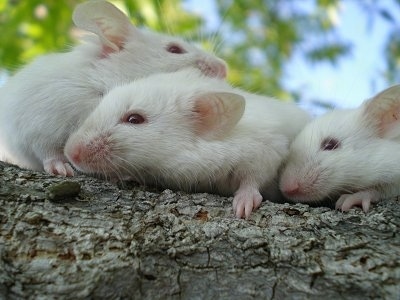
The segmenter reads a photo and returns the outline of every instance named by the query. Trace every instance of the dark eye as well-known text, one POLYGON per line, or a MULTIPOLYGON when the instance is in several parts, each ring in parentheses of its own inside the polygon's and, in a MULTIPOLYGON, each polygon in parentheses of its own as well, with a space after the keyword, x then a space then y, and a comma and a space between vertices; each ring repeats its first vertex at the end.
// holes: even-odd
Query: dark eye
POLYGON ((337 139, 333 138, 327 138, 323 140, 321 144, 321 150, 325 151, 329 151, 334 150, 340 147, 341 145, 339 141, 337 139))
POLYGON ((167 46, 167 51, 171 53, 178 54, 182 54, 187 52, 183 49, 183 48, 176 44, 172 44, 167 46))
POLYGON ((137 124, 141 124, 145 122, 147 122, 146 121, 145 117, 140 114, 136 113, 133 113, 126 115, 123 120, 126 123, 137 124))

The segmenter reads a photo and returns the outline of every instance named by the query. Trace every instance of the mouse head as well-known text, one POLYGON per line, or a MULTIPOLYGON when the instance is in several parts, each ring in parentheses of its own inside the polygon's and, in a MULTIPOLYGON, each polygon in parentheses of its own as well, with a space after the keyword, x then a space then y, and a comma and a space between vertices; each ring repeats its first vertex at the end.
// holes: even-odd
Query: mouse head
POLYGON ((200 89, 190 82, 199 82, 202 77, 191 78, 189 73, 183 72, 179 74, 162 74, 154 75, 114 89, 106 96, 75 134, 71 135, 65 147, 65 153, 75 167, 85 172, 93 173, 112 174, 122 176, 146 172, 151 174, 158 173, 151 170, 168 170, 169 166, 181 161, 183 165, 202 150, 200 140, 211 142, 222 140, 229 135, 243 115, 245 104, 244 98, 237 94, 204 88, 200 89))
POLYGON ((329 198, 333 200, 341 193, 352 192, 368 187, 377 183, 382 175, 382 170, 379 170, 379 166, 396 138, 400 138, 400 84, 383 91, 370 100, 365 102, 360 108, 351 110, 336 110, 317 118, 306 126, 293 142, 290 148, 290 153, 281 175, 280 188, 286 197, 297 202, 318 202, 329 198))
POLYGON ((195 67, 202 71, 206 76, 214 77, 225 78, 227 72, 225 62, 213 55, 209 54, 186 42, 179 38, 148 31, 140 30, 131 24, 129 18, 113 5, 105 1, 88 1, 77 6, 73 14, 73 20, 77 27, 96 34, 100 40, 101 48, 98 58, 102 60, 100 65, 111 69, 109 76, 120 76, 124 75, 128 78, 121 78, 118 82, 126 82, 126 79, 131 79, 146 76, 150 74, 164 72, 173 72, 188 67, 195 67))

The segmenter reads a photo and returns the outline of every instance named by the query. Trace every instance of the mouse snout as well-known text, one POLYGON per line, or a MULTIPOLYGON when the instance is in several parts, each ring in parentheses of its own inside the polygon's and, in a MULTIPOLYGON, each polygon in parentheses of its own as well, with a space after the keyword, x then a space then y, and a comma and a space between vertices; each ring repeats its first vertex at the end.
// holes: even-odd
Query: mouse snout
POLYGON ((296 195, 301 194, 300 186, 298 182, 294 181, 293 182, 289 182, 282 184, 281 189, 285 196, 291 197, 295 197, 296 195))
POLYGON ((81 144, 77 144, 76 146, 71 149, 68 150, 67 153, 68 158, 75 164, 77 164, 81 163, 81 154, 83 146, 81 144))
POLYGON ((314 172, 307 172, 303 170, 305 172, 296 172, 296 170, 290 169, 283 173, 280 179, 280 189, 286 198, 299 202, 308 202, 313 195, 317 192, 316 189, 318 185, 315 184, 318 180, 318 173, 314 172))
POLYGON ((303 196, 304 198, 305 193, 299 181, 294 178, 282 178, 280 186, 280 188, 282 192, 286 197, 290 199, 295 200, 303 196))
POLYGON ((213 59, 212 60, 208 59, 201 59, 196 62, 197 66, 204 75, 211 77, 215 77, 223 79, 226 78, 227 74, 227 67, 224 61, 223 60, 219 60, 213 59))
POLYGON ((110 146, 108 140, 106 136, 100 136, 87 142, 79 142, 72 144, 68 145, 65 152, 68 158, 75 166, 84 171, 96 171, 95 169, 99 167, 103 166, 104 162, 110 154, 110 146))

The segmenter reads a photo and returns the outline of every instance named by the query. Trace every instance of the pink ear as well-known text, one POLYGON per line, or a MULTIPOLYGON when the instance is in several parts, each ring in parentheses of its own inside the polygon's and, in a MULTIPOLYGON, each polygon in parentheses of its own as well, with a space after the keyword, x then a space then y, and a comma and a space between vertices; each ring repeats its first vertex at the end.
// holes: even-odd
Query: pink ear
POLYGON ((390 133, 396 126, 400 126, 400 85, 395 85, 381 92, 374 97, 365 104, 364 113, 367 118, 366 120, 369 124, 373 124, 376 128, 379 136, 383 137, 387 137, 390 133))
POLYGON ((128 17, 113 5, 105 1, 88 1, 77 6, 73 13, 73 20, 76 26, 82 29, 89 31, 98 35, 103 45, 103 56, 106 56, 111 53, 116 52, 122 49, 130 30, 135 29, 135 28, 131 23, 128 17))
POLYGON ((245 101, 244 97, 237 94, 224 92, 213 92, 200 95, 195 100, 193 109, 195 121, 195 130, 197 134, 205 138, 213 139, 222 137, 227 134, 236 125, 243 115, 245 107, 245 101))

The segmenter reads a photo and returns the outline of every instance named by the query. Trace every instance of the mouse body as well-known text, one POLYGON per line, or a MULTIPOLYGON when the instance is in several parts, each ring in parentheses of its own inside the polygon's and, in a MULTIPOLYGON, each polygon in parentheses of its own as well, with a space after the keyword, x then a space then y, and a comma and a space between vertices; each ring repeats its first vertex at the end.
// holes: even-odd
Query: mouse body
POLYGON ((71 52, 45 55, 38 58, 11 77, 0 90, 0 159, 34 170, 44 170, 52 174, 67 176, 73 175, 73 171, 63 153, 65 142, 68 137, 97 105, 105 94, 114 87, 151 74, 163 72, 172 72, 185 68, 197 68, 206 76, 226 78, 226 65, 224 61, 213 55, 205 52, 179 38, 136 28, 124 14, 113 5, 105 1, 88 1, 77 6, 73 14, 73 19, 77 27, 95 34, 85 39, 84 43, 73 48, 71 52))
POLYGON ((325 201, 335 201, 335 208, 345 211, 360 205, 365 212, 369 210, 371 203, 375 203, 382 199, 400 195, 400 165, 396 157, 400 150, 400 85, 396 85, 383 91, 357 108, 331 111, 309 123, 299 134, 292 143, 288 157, 280 177, 280 188, 284 196, 292 201, 306 203, 319 203, 325 201))
POLYGON ((66 144, 65 154, 74 166, 82 172, 100 174, 106 177, 132 178, 140 183, 193 192, 209 192, 229 196, 234 195, 233 205, 236 217, 248 217, 252 211, 260 205, 263 198, 271 200, 277 196, 277 170, 288 152, 289 143, 309 119, 309 115, 292 103, 286 103, 273 99, 248 93, 232 87, 221 79, 206 77, 197 70, 193 69, 167 74, 156 74, 113 89, 89 116, 75 133, 71 135, 66 144))

